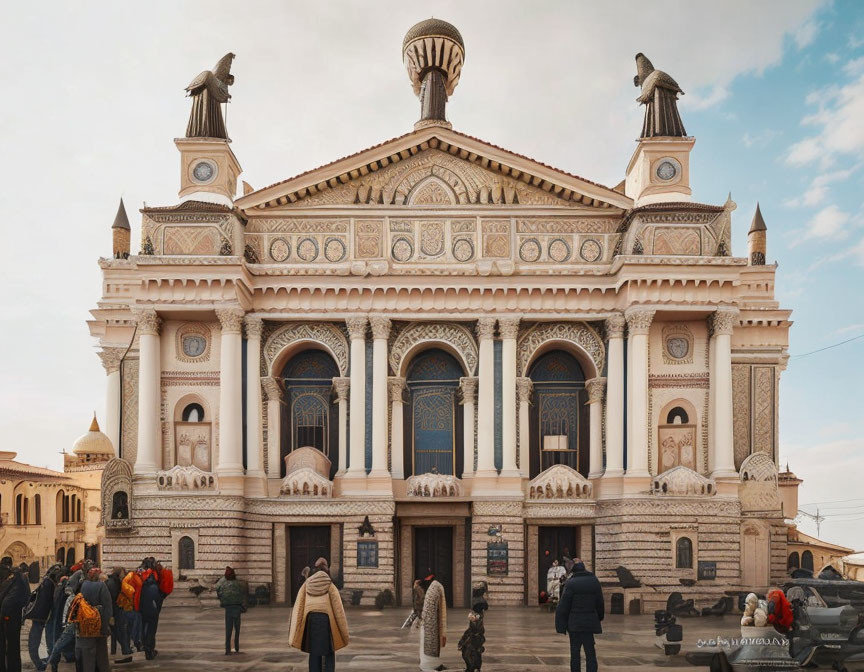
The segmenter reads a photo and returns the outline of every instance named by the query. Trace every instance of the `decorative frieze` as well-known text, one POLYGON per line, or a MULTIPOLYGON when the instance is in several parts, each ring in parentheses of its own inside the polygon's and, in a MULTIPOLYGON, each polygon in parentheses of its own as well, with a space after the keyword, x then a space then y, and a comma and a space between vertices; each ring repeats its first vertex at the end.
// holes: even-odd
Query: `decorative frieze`
MULTIPOLYGON (((294 322, 279 327, 268 337, 263 349, 265 367, 262 371, 263 376, 269 374, 271 366, 281 352, 286 348, 300 341, 310 342, 324 347, 334 359, 342 375, 346 375, 348 370, 348 344, 342 331, 330 322, 294 322)), ((365 332, 366 317, 356 319, 363 321, 364 338, 365 332)))
POLYGON ((529 364, 540 347, 551 341, 571 343, 584 351, 594 363, 598 372, 603 370, 605 355, 605 351, 602 341, 596 331, 585 322, 566 322, 542 323, 535 326, 522 336, 517 345, 517 360, 520 372, 525 373, 529 364))
POLYGON ((653 479, 651 487, 652 494, 656 495, 685 496, 712 496, 716 494, 716 485, 714 481, 684 466, 678 465, 662 473, 653 479))
POLYGON ((547 469, 530 482, 528 496, 530 500, 546 499, 591 499, 593 485, 574 469, 561 463, 547 469))
MULTIPOLYGON (((394 340, 389 352, 389 360, 392 371, 397 374, 402 373, 402 364, 406 355, 421 343, 436 342, 447 344, 460 358, 465 369, 469 373, 473 373, 476 369, 479 356, 477 346, 469 330, 461 324, 436 322, 428 323, 416 322, 403 329, 394 340)), ((494 327, 494 318, 485 318, 491 321, 494 327)))
POLYGON ((206 472, 193 465, 183 466, 177 465, 166 471, 157 471, 156 476, 156 485, 159 490, 182 490, 186 491, 203 490, 216 490, 218 486, 217 477, 212 473, 206 472))
POLYGON ((412 476, 407 479, 407 493, 409 497, 435 498, 454 497, 461 496, 462 492, 461 482, 455 476, 436 473, 428 473, 424 474, 412 476))

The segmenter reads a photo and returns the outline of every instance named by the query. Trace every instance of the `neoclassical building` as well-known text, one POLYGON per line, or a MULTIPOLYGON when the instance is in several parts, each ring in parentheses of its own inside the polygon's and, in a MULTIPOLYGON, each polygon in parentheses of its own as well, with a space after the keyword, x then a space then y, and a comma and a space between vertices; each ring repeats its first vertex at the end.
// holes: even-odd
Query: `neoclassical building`
POLYGON ((107 432, 118 452, 103 474, 105 563, 131 565, 146 554, 168 560, 182 579, 214 577, 229 562, 254 585, 267 585, 277 602, 291 602, 303 568, 323 554, 343 580, 347 597, 367 604, 386 588, 408 605, 413 578, 435 571, 454 606, 466 605, 472 581, 488 580, 493 604, 536 604, 552 559, 581 556, 628 610, 648 609, 675 591, 712 602, 726 590, 765 587, 786 571, 786 532, 777 487, 778 382, 786 362, 789 315, 774 299, 775 266, 765 262, 766 230, 759 211, 752 221, 747 258, 731 256, 733 201, 709 206, 691 200, 689 157, 696 140, 686 135, 676 104, 678 85, 640 54, 636 64, 646 122, 621 184, 610 188, 454 130, 445 116, 446 102, 457 86, 465 54, 462 37, 452 25, 434 18, 411 27, 403 45, 404 61, 422 116, 411 132, 258 190, 244 182, 219 108, 230 96, 232 53, 190 83, 192 110, 185 137, 174 140, 180 155, 180 203, 142 209, 141 252, 130 257, 130 228, 122 204, 114 225, 114 258, 101 258, 104 290, 89 324, 107 370, 107 432), (642 586, 620 586, 617 567, 628 569, 642 586))

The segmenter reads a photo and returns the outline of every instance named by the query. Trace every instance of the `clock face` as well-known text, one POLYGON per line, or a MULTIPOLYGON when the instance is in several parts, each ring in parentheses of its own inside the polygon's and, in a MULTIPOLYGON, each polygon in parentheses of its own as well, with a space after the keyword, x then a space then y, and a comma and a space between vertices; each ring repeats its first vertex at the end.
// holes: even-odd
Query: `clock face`
POLYGON ((210 163, 206 161, 200 161, 193 167, 193 177, 200 182, 208 182, 215 176, 215 167, 210 163))
POLYGON ((188 335, 182 338, 182 345, 184 354, 189 357, 197 357, 204 353, 206 346, 206 340, 203 336, 197 335, 188 335))
POLYGON ((658 178, 665 181, 672 180, 677 174, 678 170, 675 164, 668 160, 666 160, 661 162, 656 171, 658 178))

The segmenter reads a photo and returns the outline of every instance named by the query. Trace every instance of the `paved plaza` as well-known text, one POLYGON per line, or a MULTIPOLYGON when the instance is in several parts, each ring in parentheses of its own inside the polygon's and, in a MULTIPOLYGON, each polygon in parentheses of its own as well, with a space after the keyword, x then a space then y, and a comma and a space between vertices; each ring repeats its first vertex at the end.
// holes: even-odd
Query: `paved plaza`
MULTIPOLYGON (((236 672, 307 672, 306 655, 288 648, 286 642, 290 609, 282 607, 256 607, 244 615, 241 636, 241 654, 225 657, 223 650, 223 614, 222 609, 166 608, 159 626, 157 646, 160 655, 153 661, 145 661, 142 653, 136 653, 134 663, 114 666, 116 670, 147 670, 173 672, 198 670, 236 672)), ((534 608, 492 608, 486 616, 486 649, 483 672, 569 672, 567 638, 555 634, 552 614, 534 608)), ((351 632, 351 644, 337 654, 337 670, 375 671, 418 670, 418 637, 416 632, 398 629, 409 611, 403 608, 381 610, 353 608, 347 611, 351 632)), ((603 624, 605 633, 597 638, 600 669, 654 671, 676 666, 696 670, 687 664, 683 656, 667 657, 655 647, 651 616, 608 616, 603 624)), ((721 634, 732 635, 738 630, 738 617, 682 619, 686 650, 696 649, 697 640, 721 634)), ((467 611, 462 609, 448 610, 448 642, 442 656, 448 670, 465 670, 457 645, 467 622, 467 611)), ((74 665, 63 663, 60 672, 72 672, 74 665)), ((34 669, 27 659, 24 669, 34 669)))

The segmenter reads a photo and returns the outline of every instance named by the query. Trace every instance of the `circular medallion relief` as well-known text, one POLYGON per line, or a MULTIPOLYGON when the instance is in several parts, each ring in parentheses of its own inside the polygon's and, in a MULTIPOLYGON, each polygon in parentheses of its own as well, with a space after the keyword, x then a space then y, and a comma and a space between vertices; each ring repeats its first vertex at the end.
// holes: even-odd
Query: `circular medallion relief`
POLYGON ((675 359, 684 359, 689 353, 689 340, 684 337, 669 337, 666 342, 666 348, 669 355, 675 359))
POLYGON ((392 256, 396 261, 403 262, 410 260, 414 253, 413 245, 409 239, 405 237, 399 237, 394 242, 392 246, 392 256))
POLYGON ((346 254, 346 247, 344 242, 338 238, 330 238, 325 241, 324 252, 326 259, 331 262, 338 262, 343 260, 346 254))
POLYGON ((602 248, 599 242, 592 239, 588 239, 583 242, 580 249, 580 255, 586 262, 595 262, 602 256, 602 248))
POLYGON ((270 255, 273 260, 277 262, 283 262, 290 256, 290 245, 284 238, 277 238, 271 242, 270 249, 270 255))
POLYGON ((520 257, 524 262, 531 263, 535 262, 540 258, 541 252, 541 247, 539 242, 535 239, 531 238, 524 241, 520 247, 520 257))
POLYGON ((565 240, 558 238, 550 241, 548 248, 548 255, 550 259, 556 262, 563 262, 569 259, 571 251, 570 246, 565 240))
POLYGON ((468 262, 474 255, 474 247, 470 239, 461 238, 454 242, 452 252, 455 259, 460 262, 468 262))
POLYGON ((197 334, 189 334, 182 337, 182 349, 185 356, 192 358, 196 358, 200 356, 205 352, 207 345, 207 340, 203 335, 197 334))
POLYGON ((655 173, 658 179, 665 182, 671 181, 677 178, 680 174, 681 169, 680 164, 678 161, 672 158, 663 158, 656 165, 655 173))
POLYGON ((217 170, 216 164, 208 160, 199 160, 192 168, 192 176, 194 181, 203 184, 211 182, 215 178, 217 170))
POLYGON ((303 238, 297 245, 297 256, 304 261, 308 262, 312 262, 318 257, 319 249, 317 241, 312 238, 303 238))

